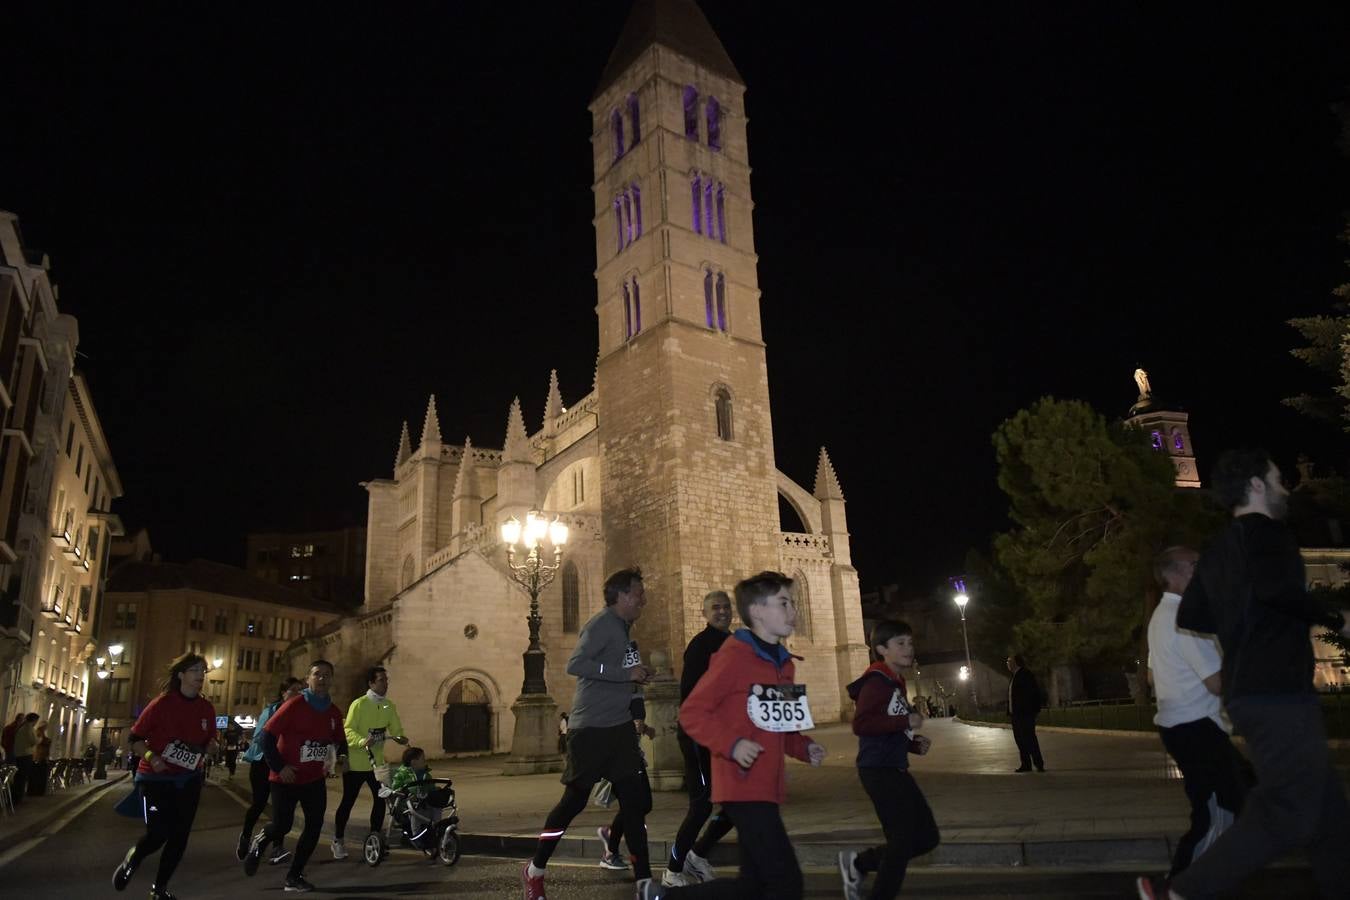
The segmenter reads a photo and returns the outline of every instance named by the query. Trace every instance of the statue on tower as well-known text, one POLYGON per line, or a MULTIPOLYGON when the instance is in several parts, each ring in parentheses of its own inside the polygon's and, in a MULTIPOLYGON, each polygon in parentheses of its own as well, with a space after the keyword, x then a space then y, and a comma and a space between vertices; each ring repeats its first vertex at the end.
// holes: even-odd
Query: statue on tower
POLYGON ((1136 368, 1133 376, 1139 390, 1139 399, 1144 400, 1151 397, 1152 392, 1148 374, 1143 368, 1136 368))

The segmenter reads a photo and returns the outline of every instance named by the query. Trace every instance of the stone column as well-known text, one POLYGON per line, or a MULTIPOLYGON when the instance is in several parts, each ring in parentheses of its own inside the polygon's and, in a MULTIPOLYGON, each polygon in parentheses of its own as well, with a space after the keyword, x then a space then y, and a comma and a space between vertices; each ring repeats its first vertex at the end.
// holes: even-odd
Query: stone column
POLYGON ((680 702, 679 685, 670 666, 669 655, 663 650, 656 650, 651 654, 650 661, 656 673, 645 689, 646 721, 656 732, 648 765, 649 780, 655 791, 680 791, 684 785, 684 763, 677 736, 678 711, 680 702))
POLYGON ((511 753, 504 765, 503 774, 516 775, 558 772, 563 771, 563 757, 557 752, 559 715, 556 703, 549 694, 520 694, 511 708, 515 717, 511 753))

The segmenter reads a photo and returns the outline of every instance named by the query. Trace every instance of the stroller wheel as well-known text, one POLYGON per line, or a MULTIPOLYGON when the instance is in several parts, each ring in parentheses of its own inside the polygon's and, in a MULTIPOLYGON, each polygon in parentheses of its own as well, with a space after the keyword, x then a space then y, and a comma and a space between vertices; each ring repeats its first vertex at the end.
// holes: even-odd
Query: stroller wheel
POLYGON ((443 832, 440 839, 437 856, 440 862, 447 867, 455 865, 460 856, 460 848, 457 833, 453 828, 446 828, 443 832))
POLYGON ((363 857, 368 866, 375 867, 381 863, 388 852, 388 845, 383 835, 378 832, 371 832, 363 843, 363 857))

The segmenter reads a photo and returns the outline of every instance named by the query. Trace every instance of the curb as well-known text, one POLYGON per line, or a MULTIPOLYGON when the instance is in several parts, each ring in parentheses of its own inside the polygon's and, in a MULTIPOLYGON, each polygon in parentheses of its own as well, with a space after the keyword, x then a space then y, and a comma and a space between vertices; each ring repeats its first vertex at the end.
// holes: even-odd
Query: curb
POLYGON ((81 803, 89 797, 97 794, 129 778, 129 773, 122 772, 115 777, 111 775, 104 781, 95 783, 86 790, 77 794, 68 794, 62 798, 55 807, 45 813, 42 818, 32 823, 27 824, 24 830, 29 837, 44 834, 50 826, 59 820, 73 807, 81 803))
MULTIPOLYGON (((1052 733, 1127 737, 1140 738, 1157 738, 1158 734, 1157 730, 1149 731, 1080 728, 1066 726, 1042 726, 1038 724, 1035 729, 1039 733, 1052 733)), ((957 718, 954 720, 969 727, 981 727, 1011 729, 1011 724, 1005 723, 966 720, 957 718)), ((1342 738, 1327 738, 1327 746, 1332 749, 1350 749, 1350 739, 1342 738)), ((1233 743, 1246 745, 1242 735, 1233 735, 1229 737, 1233 743)))

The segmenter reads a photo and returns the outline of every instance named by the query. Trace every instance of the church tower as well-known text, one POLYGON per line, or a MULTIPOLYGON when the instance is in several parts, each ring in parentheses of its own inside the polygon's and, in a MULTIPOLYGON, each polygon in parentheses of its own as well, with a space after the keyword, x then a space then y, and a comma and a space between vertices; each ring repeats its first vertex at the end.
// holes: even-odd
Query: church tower
POLYGON ((599 350, 597 389, 603 411, 599 425, 607 572, 631 565, 643 566, 648 603, 636 631, 645 653, 663 648, 679 656, 688 637, 702 627, 701 596, 779 562, 776 477, 764 342, 761 333, 742 79, 694 0, 636 0, 592 99, 599 350))
POLYGON ((1176 471, 1176 486, 1182 488, 1201 488, 1194 450, 1189 431, 1189 414, 1180 407, 1161 399, 1154 394, 1149 376, 1145 370, 1136 368, 1135 379, 1139 394, 1136 402, 1131 408, 1125 423, 1150 433, 1153 448, 1169 455, 1176 471))

